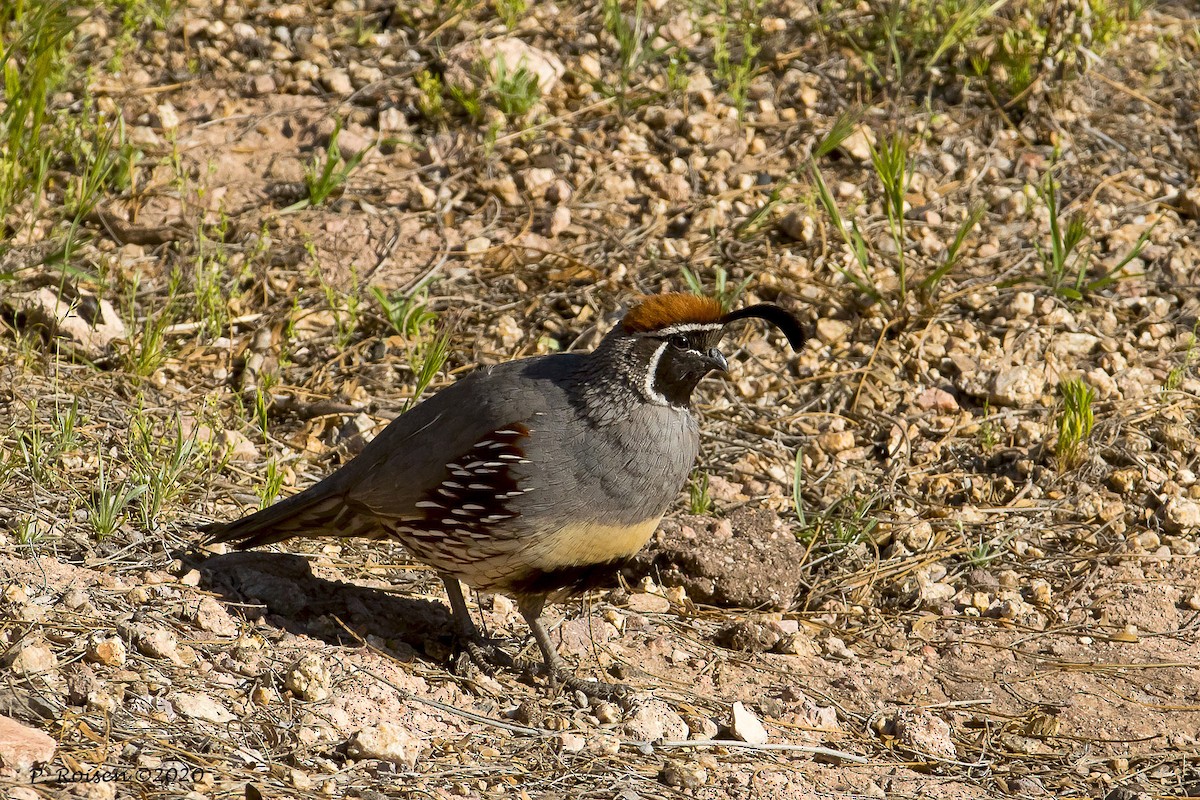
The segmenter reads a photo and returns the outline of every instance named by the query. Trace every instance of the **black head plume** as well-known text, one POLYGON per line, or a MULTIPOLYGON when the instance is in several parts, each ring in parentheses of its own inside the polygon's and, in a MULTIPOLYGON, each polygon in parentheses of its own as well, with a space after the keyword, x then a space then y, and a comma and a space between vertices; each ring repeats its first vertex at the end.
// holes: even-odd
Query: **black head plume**
POLYGON ((807 338, 798 319, 789 312, 778 306, 768 303, 759 303, 731 312, 723 316, 719 321, 724 325, 741 319, 754 318, 765 320, 781 331, 786 337, 793 351, 799 351, 805 343, 807 338))

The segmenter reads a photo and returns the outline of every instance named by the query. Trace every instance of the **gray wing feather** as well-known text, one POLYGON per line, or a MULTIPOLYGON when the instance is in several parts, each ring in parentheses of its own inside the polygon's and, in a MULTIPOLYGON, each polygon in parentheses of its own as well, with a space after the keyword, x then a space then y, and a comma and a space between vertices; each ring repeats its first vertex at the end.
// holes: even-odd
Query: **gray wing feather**
MULTIPOLYGON (((253 547, 282 541, 295 536, 383 536, 378 518, 398 519, 419 518, 424 514, 414 505, 444 478, 446 464, 496 428, 535 416, 544 406, 541 395, 545 388, 530 384, 523 374, 531 364, 547 359, 528 359, 478 370, 397 418, 348 464, 306 490, 268 508, 229 523, 210 524, 203 529, 211 542, 237 542, 239 547, 253 547)), ((560 356, 545 357, 573 363, 575 358, 560 356)), ((563 363, 560 368, 569 369, 571 364, 563 363)), ((552 364, 555 373, 561 365, 552 364)))

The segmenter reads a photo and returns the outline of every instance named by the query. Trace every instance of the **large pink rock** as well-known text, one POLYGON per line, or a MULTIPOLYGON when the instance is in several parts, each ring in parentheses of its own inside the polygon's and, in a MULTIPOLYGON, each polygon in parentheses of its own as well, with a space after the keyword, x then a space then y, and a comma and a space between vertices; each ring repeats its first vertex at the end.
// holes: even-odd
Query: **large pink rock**
POLYGON ((28 771, 34 764, 46 762, 51 759, 56 748, 56 741, 42 731, 26 726, 15 720, 5 716, 0 716, 0 767, 9 770, 15 770, 19 772, 28 771))

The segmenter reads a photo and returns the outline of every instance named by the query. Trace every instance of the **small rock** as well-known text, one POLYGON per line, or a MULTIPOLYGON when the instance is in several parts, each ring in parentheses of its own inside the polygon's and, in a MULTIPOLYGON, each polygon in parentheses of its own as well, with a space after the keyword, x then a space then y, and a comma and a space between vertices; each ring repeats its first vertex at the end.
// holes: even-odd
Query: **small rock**
POLYGON ((1047 350, 1061 357, 1079 357, 1088 355, 1100 345, 1100 337, 1082 332, 1064 332, 1055 335, 1051 340, 1047 350))
POLYGON ((990 383, 989 398, 995 405, 1015 407, 1022 407, 1035 404, 1045 389, 1046 379, 1044 369, 1020 365, 1003 369, 994 375, 990 383))
POLYGON ((995 591, 1000 588, 1000 581, 997 581, 996 576, 981 567, 977 567, 967 573, 967 585, 973 589, 979 591, 995 591))
POLYGON ((1052 601, 1052 590, 1049 582, 1041 578, 1037 578, 1032 581, 1030 585, 1030 597, 1033 602, 1044 607, 1049 607, 1052 601))
POLYGON ((945 583, 931 581, 922 574, 918 574, 918 593, 922 606, 927 609, 935 610, 955 596, 958 591, 952 586, 945 583))
POLYGON ((398 132, 407 131, 409 127, 407 120, 403 112, 398 108, 390 107, 380 110, 377 121, 377 127, 382 132, 393 133, 398 132))
POLYGON ((1036 300, 1035 296, 1030 292, 1018 292, 1014 296, 1008 306, 1007 312, 1008 316, 1015 318, 1022 318, 1030 316, 1034 313, 1036 300))
POLYGON ((958 410, 959 406, 954 396, 943 389, 937 388, 927 388, 917 398, 917 406, 924 410, 936 410, 940 412, 952 412, 958 410))
POLYGON ((1028 207, 1028 198, 1023 192, 1013 191, 1007 187, 1002 187, 1000 191, 992 195, 991 199, 997 212, 1007 221, 1024 215, 1028 207))
POLYGON ((248 88, 250 94, 260 96, 274 94, 278 88, 275 80, 271 75, 263 74, 251 76, 248 88))
POLYGON ((216 634, 220 636, 235 636, 239 630, 238 625, 222 605, 210 597, 204 597, 200 601, 195 613, 196 624, 202 629, 216 634))
POLYGON ((51 334, 74 342, 88 357, 97 358, 103 355, 113 340, 126 338, 126 327, 109 301, 81 291, 76 297, 65 291, 61 294, 49 287, 43 287, 34 292, 12 294, 3 298, 3 305, 10 307, 23 327, 42 327, 51 334))
POLYGON ((730 729, 732 735, 739 740, 752 744, 764 744, 768 742, 769 736, 765 728, 755 714, 749 710, 740 702, 734 702, 732 708, 732 715, 730 729))
POLYGON ((69 589, 63 596, 61 601, 66 608, 73 610, 78 610, 84 607, 91 601, 87 591, 77 586, 69 589))
POLYGON ((488 237, 478 236, 467 240, 464 244, 464 253, 471 255, 485 253, 491 246, 491 242, 488 237))
POLYGON ((567 732, 559 733, 556 738, 559 749, 564 752, 573 753, 581 752, 586 747, 586 739, 578 734, 567 732))
POLYGON ((542 727, 545 719, 545 712, 543 708, 533 700, 527 699, 522 701, 512 713, 514 720, 523 725, 534 727, 542 727))
POLYGON ((621 710, 617 705, 606 701, 598 702, 592 712, 600 724, 612 724, 618 722, 621 718, 621 710))
POLYGON ((778 225, 779 231, 792 240, 805 243, 811 242, 815 236, 816 226, 810 215, 796 211, 792 211, 779 220, 778 225))
POLYGON ((855 443, 853 432, 847 431, 834 431, 821 434, 817 438, 817 444, 825 453, 838 453, 853 448, 855 443))
POLYGON ((573 194, 571 186, 564 180, 558 178, 546 191, 545 198, 548 202, 556 204, 562 204, 567 202, 573 194))
MULTIPOLYGON (((438 201, 438 196, 436 191, 420 182, 419 180, 414 179, 409 189, 408 198, 408 202, 411 207, 417 210, 430 210, 436 208, 438 201)), ((515 183, 512 183, 514 193, 515 191, 515 183)))
POLYGON ((817 651, 815 644, 807 635, 797 632, 783 634, 774 647, 774 652, 786 655, 793 655, 814 656, 817 651))
POLYGON ((131 126, 128 130, 127 140, 130 144, 144 150, 154 148, 162 145, 162 137, 152 128, 146 125, 131 126))
MULTIPOLYGON (((499 198, 505 205, 514 207, 520 205, 522 201, 520 192, 514 179, 510 174, 482 181, 479 187, 499 198)), ((436 203, 436 194, 429 190, 432 196, 430 203, 422 203, 423 208, 432 208, 436 203)))
POLYGON ((583 53, 579 59, 579 67, 581 72, 594 80, 599 80, 603 74, 601 65, 599 59, 590 53, 583 53))
POLYGON ((1177 495, 1169 500, 1164 510, 1164 520, 1167 530, 1174 533, 1183 533, 1195 531, 1200 525, 1200 503, 1177 495))
POLYGON ((218 724, 223 724, 233 721, 237 717, 210 696, 198 693, 178 692, 172 699, 172 703, 176 711, 185 716, 218 724))
POLYGON ((185 662, 180 652, 177 636, 172 631, 147 625, 138 624, 129 627, 129 633, 134 645, 139 652, 149 657, 165 659, 181 665, 185 662))
POLYGON ((622 727, 623 732, 629 737, 638 741, 652 742, 661 740, 672 741, 680 741, 687 738, 689 729, 683 719, 664 702, 656 700, 650 700, 641 705, 622 727))
POLYGON ((304 656, 289 669, 285 676, 285 686, 304 700, 319 701, 329 697, 332 678, 330 668, 318 654, 311 653, 304 656))
POLYGON ((670 610, 670 603, 664 596, 642 592, 631 594, 627 601, 627 607, 631 610, 640 613, 662 613, 670 610))
POLYGON ((522 185, 526 193, 536 200, 544 199, 546 191, 558 179, 553 169, 545 168, 531 168, 521 173, 522 185))
POLYGON ((858 660, 857 656, 845 643, 841 638, 831 636, 822 641, 823 651, 827 657, 836 660, 852 662, 858 660))
POLYGON ((907 709, 900 711, 895 724, 895 734, 898 741, 904 746, 919 755, 929 755, 946 759, 957 759, 957 752, 951 735, 952 731, 949 723, 926 710, 907 709))
POLYGON ((559 205, 552 212, 548 227, 548 232, 551 237, 557 237, 569 228, 572 220, 570 211, 568 207, 564 205, 559 205))
POLYGON ((1180 192, 1178 198, 1179 207, 1182 214, 1196 220, 1200 220, 1200 187, 1191 187, 1180 192))
POLYGON ((1110 488, 1120 494, 1129 494, 1136 488, 1142 477, 1142 473, 1140 469, 1133 467, 1115 470, 1110 474, 1107 481, 1110 488))
POLYGON ((522 68, 537 77, 537 90, 543 97, 556 85, 567 69, 554 53, 536 48, 515 37, 466 41, 450 49, 446 55, 446 84, 468 88, 477 86, 474 76, 480 64, 486 70, 488 79, 494 81, 502 69, 506 75, 512 75, 522 68))
POLYGON ((1010 599, 995 599, 983 612, 984 617, 1008 620, 1014 620, 1028 607, 1021 602, 1010 599))
POLYGON ((1136 643, 1140 641, 1140 636, 1138 627, 1131 623, 1127 623, 1121 630, 1115 633, 1110 636, 1111 641, 1125 643, 1136 643))
POLYGON ((171 103, 165 103, 158 106, 156 110, 160 128, 165 131, 169 131, 177 129, 180 123, 180 119, 178 113, 171 103))
POLYGON ((660 775, 660 779, 665 785, 686 790, 694 790, 706 786, 708 775, 706 769, 698 764, 672 760, 665 764, 660 775))
POLYGON ((808 82, 804 82, 798 89, 796 93, 796 98, 801 106, 807 109, 814 109, 820 101, 821 95, 817 86, 808 82))
POLYGON ((512 348, 525 337, 524 331, 512 315, 505 314, 500 316, 495 325, 495 332, 500 338, 502 344, 507 348, 512 348))
POLYGON ((344 159, 353 159, 358 157, 375 145, 374 139, 351 128, 345 128, 340 131, 337 140, 337 149, 344 159))
POLYGON ((38 639, 31 639, 24 642, 6 659, 8 668, 16 675, 30 675, 51 672, 58 668, 58 658, 45 641, 38 639))
POLYGON ((815 327, 816 336, 818 340, 827 345, 835 345, 845 340, 848 336, 851 329, 850 325, 840 320, 825 318, 817 319, 815 327))
POLYGON ((788 721, 803 728, 830 732, 835 732, 840 730, 836 709, 831 706, 820 706, 796 687, 787 687, 786 693, 792 703, 798 703, 798 707, 792 712, 792 719, 788 721))
POLYGON ((237 430, 227 429, 217 436, 217 446, 223 448, 227 458, 231 461, 238 462, 250 462, 259 460, 259 453, 253 442, 244 434, 237 430))
POLYGON ((306 790, 313 788, 313 778, 306 773, 297 769, 291 768, 288 772, 288 779, 293 787, 300 790, 306 790))
POLYGON ((89 697, 95 697, 100 695, 103 688, 94 671, 85 663, 70 665, 66 671, 67 701, 70 705, 81 706, 86 704, 89 697))
POLYGON ((316 81, 320 74, 320 67, 311 61, 305 60, 301 60, 293 63, 291 67, 293 76, 298 80, 310 82, 316 81))
POLYGON ((715 721, 708 717, 697 715, 689 714, 682 717, 687 725, 690 739, 708 740, 715 738, 719 731, 719 727, 715 721))
POLYGON ((279 700, 278 695, 273 687, 261 686, 257 686, 251 691, 250 698, 255 705, 262 707, 266 707, 279 700))
POLYGON ((718 645, 733 650, 752 652, 767 652, 774 648, 782 636, 778 628, 751 620, 736 622, 721 629, 716 635, 715 640, 718 645))
POLYGON ((330 92, 337 95, 344 96, 351 94, 353 91, 353 86, 350 78, 347 72, 341 69, 333 69, 331 70, 326 70, 320 77, 321 84, 330 92))
POLYGON ((56 746, 55 740, 42 731, 26 726, 17 721, 6 716, 0 716, 0 767, 22 772, 27 771, 36 764, 48 762, 53 756, 56 746))
POLYGON ((424 746, 423 739, 397 723, 385 721, 360 730, 348 741, 346 748, 347 755, 355 760, 376 759, 403 765, 409 769, 413 769, 424 746))
POLYGON ((872 130, 865 125, 858 125, 853 132, 842 141, 840 148, 853 159, 861 163, 868 163, 871 159, 871 149, 875 141, 875 136, 872 130))
POLYGON ((1008 794, 1019 796, 1033 796, 1044 795, 1046 791, 1045 787, 1041 780, 1035 775, 1027 775, 1008 779, 1007 784, 1008 794))
POLYGON ((658 195, 669 202, 676 205, 686 203, 691 197, 691 185, 685 176, 667 173, 653 176, 649 183, 658 195))
POLYGON ((127 649, 122 639, 117 636, 107 636, 99 635, 92 638, 85 653, 85 661, 102 664, 107 666, 120 667, 125 664, 127 657, 127 649))

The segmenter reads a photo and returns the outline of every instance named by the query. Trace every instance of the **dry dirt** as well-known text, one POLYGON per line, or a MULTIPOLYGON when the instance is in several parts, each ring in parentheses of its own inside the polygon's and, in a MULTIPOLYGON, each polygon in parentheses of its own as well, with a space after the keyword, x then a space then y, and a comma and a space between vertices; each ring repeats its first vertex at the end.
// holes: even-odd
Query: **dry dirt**
MULTIPOLYGON (((120 45, 118 12, 91 12, 75 33, 97 109, 120 116, 141 159, 132 185, 107 194, 84 222, 69 271, 48 255, 64 225, 12 225, 1 251, 0 422, 0 713, 53 738, 53 757, 35 771, 0 767, 0 790, 15 799, 74 797, 952 798, 1200 796, 1200 446, 1194 353, 1200 244, 1200 25, 1190 5, 1162 3, 1128 25, 1080 76, 1047 79, 1013 104, 953 70, 904 88, 877 78, 839 31, 870 13, 816 0, 767 1, 754 11, 759 42, 742 112, 714 66, 719 4, 646 2, 644 56, 623 91, 617 43, 600 5, 530 4, 507 29, 499 4, 337 2, 212 4, 196 0, 120 45), (251 511, 271 473, 293 492, 340 465, 412 398, 415 364, 438 325, 451 333, 449 359, 433 391, 475 366, 531 354, 592 346, 635 294, 686 288, 685 271, 793 309, 815 335, 800 354, 750 328, 730 341, 731 378, 705 382, 698 397, 709 508, 686 494, 618 587, 549 611, 559 650, 587 676, 630 683, 638 693, 628 709, 552 693, 535 677, 458 671, 440 582, 395 545, 293 542, 283 551, 213 554, 200 549, 196 525, 251 511), (954 268, 928 295, 904 298, 865 133, 908 136, 912 166, 904 247, 918 278, 937 266, 971 207, 984 209, 954 268), (479 41, 521 40, 547 72, 528 112, 503 114, 486 88, 474 118, 447 93, 439 115, 417 77, 480 83, 479 41), (1114 267, 1147 230, 1147 244, 1120 280, 1075 298, 1048 286, 1041 260, 1051 226, 1036 187, 1053 167, 1066 211, 1086 218, 1092 278, 1114 267), (871 241, 878 302, 837 269, 853 262, 815 193, 809 154, 846 111, 860 131, 816 162, 842 208, 871 241), (96 535, 97 503, 168 459, 176 426, 193 444, 160 509, 144 518, 133 495, 113 533, 96 535), (105 338, 37 316, 27 297, 66 286, 110 301, 121 330, 105 338), (1076 375, 1095 390, 1095 428, 1075 461, 1056 455, 1061 382, 1076 375), (339 119, 342 154, 364 158, 326 203, 293 210, 339 119), (370 288, 420 296, 439 319, 411 337, 391 328, 370 288), (163 358, 138 370, 160 320, 163 358), (78 407, 74 438, 62 435, 64 413, 78 407)), ((510 600, 477 596, 471 608, 513 651, 534 652, 510 600)), ((53 102, 68 106, 84 93, 80 85, 53 102)))

